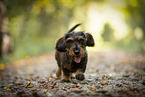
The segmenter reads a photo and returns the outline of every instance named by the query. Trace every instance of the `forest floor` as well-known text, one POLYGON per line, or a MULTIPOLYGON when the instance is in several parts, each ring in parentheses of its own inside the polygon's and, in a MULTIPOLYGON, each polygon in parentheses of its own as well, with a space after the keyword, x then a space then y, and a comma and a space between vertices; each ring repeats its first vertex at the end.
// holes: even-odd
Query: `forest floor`
POLYGON ((32 57, 32 58, 28 56, 24 59, 7 64, 1 64, 0 67, 0 97, 10 96, 13 97, 41 97, 39 96, 48 97, 86 97, 90 96, 99 97, 109 97, 117 97, 134 97, 132 96, 139 97, 145 97, 145 55, 141 54, 124 52, 122 51, 103 51, 101 52, 97 52, 93 53, 89 52, 89 55, 87 68, 85 74, 86 77, 85 80, 81 81, 74 79, 71 80, 71 82, 63 82, 60 80, 56 79, 55 74, 55 73, 57 69, 57 64, 54 57, 54 52, 50 54, 47 54, 36 57, 32 57))

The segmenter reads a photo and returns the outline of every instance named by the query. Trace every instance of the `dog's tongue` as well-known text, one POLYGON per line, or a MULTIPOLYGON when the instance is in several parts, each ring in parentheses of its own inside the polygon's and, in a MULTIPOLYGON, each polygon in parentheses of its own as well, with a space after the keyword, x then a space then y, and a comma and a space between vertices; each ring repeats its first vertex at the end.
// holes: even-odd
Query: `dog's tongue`
POLYGON ((80 57, 74 57, 74 61, 77 63, 80 63, 81 59, 80 57))

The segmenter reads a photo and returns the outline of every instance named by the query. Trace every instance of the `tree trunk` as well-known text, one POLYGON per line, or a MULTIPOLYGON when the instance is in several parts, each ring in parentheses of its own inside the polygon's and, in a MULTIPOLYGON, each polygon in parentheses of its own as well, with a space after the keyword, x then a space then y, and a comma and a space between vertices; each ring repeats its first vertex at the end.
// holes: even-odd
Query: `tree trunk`
POLYGON ((0 57, 2 57, 2 50, 3 36, 3 31, 2 33, 3 29, 4 19, 5 19, 6 15, 6 6, 2 0, 0 0, 0 57))

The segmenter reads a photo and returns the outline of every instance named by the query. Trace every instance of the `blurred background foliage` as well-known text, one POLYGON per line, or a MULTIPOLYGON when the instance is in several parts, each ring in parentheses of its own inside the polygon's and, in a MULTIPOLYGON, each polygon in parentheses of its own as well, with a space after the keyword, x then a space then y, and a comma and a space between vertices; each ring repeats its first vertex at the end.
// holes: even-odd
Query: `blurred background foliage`
POLYGON ((83 30, 91 33, 94 37, 96 44, 94 48, 88 48, 88 50, 93 51, 107 50, 114 49, 121 49, 129 51, 144 53, 145 51, 145 0, 0 0, 5 3, 7 7, 6 16, 8 19, 8 23, 5 25, 7 26, 6 30, 11 36, 14 41, 14 52, 10 55, 5 58, 5 60, 15 60, 23 58, 27 56, 32 56, 39 55, 43 53, 54 51, 55 45, 56 40, 67 32, 67 30, 73 26, 78 23, 83 23, 77 30, 83 30))

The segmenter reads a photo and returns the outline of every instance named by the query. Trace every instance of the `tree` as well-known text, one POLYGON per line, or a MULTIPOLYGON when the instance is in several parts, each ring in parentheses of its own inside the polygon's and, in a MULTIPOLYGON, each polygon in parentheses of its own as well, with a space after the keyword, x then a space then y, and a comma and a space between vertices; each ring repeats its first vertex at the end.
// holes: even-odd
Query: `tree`
POLYGON ((107 22, 104 26, 104 30, 102 36, 105 42, 112 42, 114 40, 113 31, 113 30, 107 22))
POLYGON ((0 57, 2 57, 2 50, 3 36, 3 31, 2 33, 3 28, 4 20, 6 16, 6 6, 2 0, 0 0, 0 57))

